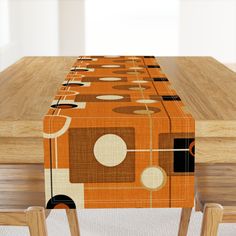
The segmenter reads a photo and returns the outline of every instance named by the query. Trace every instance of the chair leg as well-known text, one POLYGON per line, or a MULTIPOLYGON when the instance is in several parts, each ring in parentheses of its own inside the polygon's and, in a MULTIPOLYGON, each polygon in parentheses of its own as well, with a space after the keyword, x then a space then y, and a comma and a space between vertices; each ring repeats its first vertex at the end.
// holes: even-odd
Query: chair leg
POLYGON ((180 221, 179 228, 178 236, 186 236, 187 234, 190 218, 192 210, 192 208, 182 208, 181 217, 180 221))
POLYGON ((46 220, 47 218, 51 212, 51 209, 45 209, 45 216, 46 220))
POLYGON ((45 212, 43 207, 31 207, 26 210, 26 218, 27 224, 29 228, 30 234, 32 236, 47 236, 47 232, 45 216, 45 212))
POLYGON ((76 210, 77 209, 66 209, 66 212, 69 225, 71 234, 71 236, 80 236, 79 226, 77 213, 76 210))
POLYGON ((219 204, 209 203, 204 206, 203 217, 202 221, 201 236, 217 236, 218 229, 219 223, 223 222, 222 221, 223 215, 223 207, 219 204))

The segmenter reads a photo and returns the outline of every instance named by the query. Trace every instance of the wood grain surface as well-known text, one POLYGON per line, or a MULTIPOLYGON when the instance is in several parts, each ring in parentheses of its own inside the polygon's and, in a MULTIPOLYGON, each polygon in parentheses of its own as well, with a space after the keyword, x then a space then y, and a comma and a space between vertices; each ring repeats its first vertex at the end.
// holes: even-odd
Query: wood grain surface
POLYGON ((14 164, 10 165, 6 164, 2 164, 0 167, 0 209, 25 209, 31 206, 43 206, 44 208, 45 202, 44 179, 44 169, 42 164, 14 164))
POLYGON ((236 167, 236 163, 222 163, 218 164, 214 163, 215 164, 207 163, 196 164, 195 179, 195 191, 197 194, 196 196, 201 204, 201 211, 206 203, 215 203, 220 204, 223 206, 236 206, 236 167))
POLYGON ((70 57, 25 57, 4 71, 0 73, 0 79, 1 83, 0 90, 0 121, 11 121, 17 125, 17 121, 25 122, 27 127, 28 121, 36 121, 40 123, 58 89, 76 58, 70 57))
POLYGON ((164 71, 171 82, 172 87, 176 89, 179 95, 196 121, 225 120, 236 121, 236 96, 234 96, 236 89, 236 73, 214 59, 210 57, 164 57, 158 59, 164 71))

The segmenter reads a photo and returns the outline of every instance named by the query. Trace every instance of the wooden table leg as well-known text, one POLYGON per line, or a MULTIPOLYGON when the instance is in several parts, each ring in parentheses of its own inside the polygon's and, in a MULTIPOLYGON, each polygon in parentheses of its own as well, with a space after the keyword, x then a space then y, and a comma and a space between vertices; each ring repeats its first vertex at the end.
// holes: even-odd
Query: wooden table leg
POLYGON ((217 234, 219 223, 223 222, 222 221, 223 215, 223 207, 219 204, 209 203, 204 206, 204 210, 203 215, 201 232, 201 236, 217 236, 217 234))
POLYGON ((178 236, 186 236, 187 234, 190 218, 191 216, 192 208, 182 208, 181 217, 180 221, 179 228, 178 236))
POLYGON ((45 212, 43 207, 29 207, 26 211, 26 221, 29 228, 30 234, 32 236, 47 236, 47 232, 45 216, 45 212))
POLYGON ((80 236, 79 226, 77 213, 76 210, 77 209, 66 209, 66 212, 69 225, 71 234, 71 236, 80 236))

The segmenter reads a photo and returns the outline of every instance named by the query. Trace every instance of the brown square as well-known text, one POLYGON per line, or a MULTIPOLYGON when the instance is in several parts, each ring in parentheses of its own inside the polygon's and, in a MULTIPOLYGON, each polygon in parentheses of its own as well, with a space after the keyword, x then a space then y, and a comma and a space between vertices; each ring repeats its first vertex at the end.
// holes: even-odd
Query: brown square
POLYGON ((108 167, 103 165, 97 161, 94 155, 93 151, 95 143, 98 138, 106 134, 113 134, 117 135, 123 139, 127 146, 127 149, 135 149, 135 143, 134 128, 130 127, 118 128, 103 127, 105 128, 69 128, 69 162, 70 178, 70 182, 75 183, 89 183, 112 182, 135 182, 135 152, 127 152, 125 159, 121 163, 116 166, 112 167, 108 167))
MULTIPOLYGON (((181 148, 179 149, 185 148, 189 148, 187 147, 175 147, 174 144, 175 139, 177 139, 181 138, 186 140, 195 138, 194 137, 194 133, 163 133, 159 134, 159 148, 162 149, 172 149, 177 148, 175 149, 181 148)), ((184 171, 183 173, 179 172, 174 172, 174 158, 175 152, 173 151, 162 151, 160 152, 159 153, 159 164, 166 172, 168 176, 180 175, 191 175, 194 173, 188 173, 186 174, 184 171)), ((178 152, 181 153, 183 155, 187 154, 184 152, 178 152)))

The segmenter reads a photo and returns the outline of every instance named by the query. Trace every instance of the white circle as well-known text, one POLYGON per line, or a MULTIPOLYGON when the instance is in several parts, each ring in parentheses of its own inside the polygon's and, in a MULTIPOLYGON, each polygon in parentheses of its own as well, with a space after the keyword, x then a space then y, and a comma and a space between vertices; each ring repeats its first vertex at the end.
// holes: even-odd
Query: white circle
POLYGON ((123 96, 115 95, 100 95, 95 97, 98 99, 103 100, 118 100, 123 99, 123 96))
POLYGON ((134 80, 131 82, 136 83, 147 83, 149 81, 141 80, 134 80))
POLYGON ((107 68, 117 68, 121 66, 119 65, 103 65, 100 67, 107 68))
POLYGON ((135 67, 131 67, 128 69, 132 70, 134 70, 145 69, 142 67, 137 67, 139 66, 135 67))
POLYGON ((104 78, 99 78, 99 80, 104 81, 117 81, 121 80, 121 78, 115 77, 102 77, 104 78))
POLYGON ((121 56, 115 55, 108 55, 103 57, 107 58, 119 58, 121 56))
POLYGON ((136 86, 138 87, 130 87, 129 90, 133 90, 136 91, 141 90, 145 90, 147 88, 136 86))
POLYGON ((128 57, 128 59, 139 59, 139 57, 128 57))
POLYGON ((140 99, 135 101, 138 103, 145 103, 149 104, 152 103, 156 103, 157 101, 156 100, 148 99, 140 99))
POLYGON ((135 114, 142 115, 147 115, 152 114, 155 112, 151 110, 136 110, 132 112, 135 114))
POLYGON ((96 143, 95 143, 93 152, 96 159, 99 163, 105 166, 110 167, 116 166, 123 162, 126 156, 127 152, 127 146, 125 142, 120 136, 113 134, 106 134, 97 139, 96 143))
POLYGON ((145 187, 152 190, 156 190, 160 188, 165 185, 166 179, 166 174, 164 170, 162 168, 158 167, 148 167, 142 172, 141 177, 141 181, 145 187))

